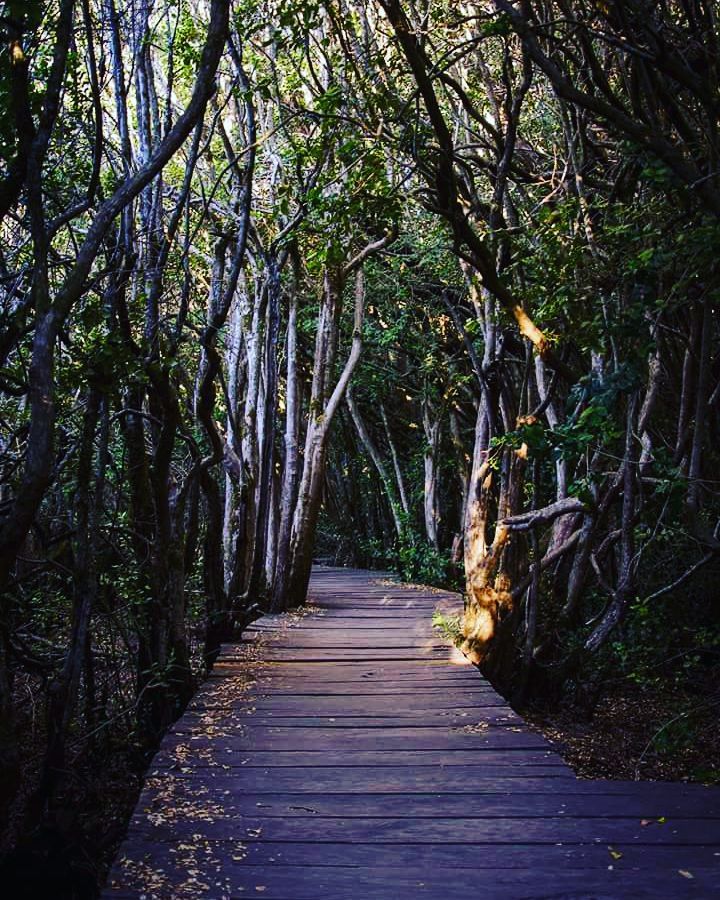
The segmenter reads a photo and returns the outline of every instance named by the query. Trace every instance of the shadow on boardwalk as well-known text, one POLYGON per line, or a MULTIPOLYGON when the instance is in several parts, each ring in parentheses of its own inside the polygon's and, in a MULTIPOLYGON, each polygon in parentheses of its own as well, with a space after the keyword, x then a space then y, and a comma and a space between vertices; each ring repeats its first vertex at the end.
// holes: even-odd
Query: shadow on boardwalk
POLYGON ((578 780, 542 736, 528 728, 479 674, 447 647, 430 625, 434 608, 458 609, 458 596, 391 584, 376 573, 332 568, 315 570, 311 587, 312 606, 301 614, 263 617, 240 644, 227 646, 212 674, 158 751, 104 896, 108 898, 234 898, 261 896, 278 900, 402 900, 406 898, 671 898, 720 896, 720 789, 692 785, 578 780))

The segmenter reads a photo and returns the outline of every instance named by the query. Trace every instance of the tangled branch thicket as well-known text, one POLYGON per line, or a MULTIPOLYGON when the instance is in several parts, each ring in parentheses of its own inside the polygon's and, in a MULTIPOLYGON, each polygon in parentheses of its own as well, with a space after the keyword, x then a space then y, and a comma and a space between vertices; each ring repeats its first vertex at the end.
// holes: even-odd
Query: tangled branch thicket
POLYGON ((422 2, 334 0, 8 0, 0 5, 0 319, 0 807, 10 811, 7 846, 58 818, 68 791, 68 771, 108 756, 120 741, 149 750, 183 708, 217 651, 262 609, 283 610, 304 601, 313 557, 398 569, 405 577, 466 588, 461 648, 514 699, 596 694, 607 670, 641 681, 669 677, 708 696, 720 649, 716 593, 720 524, 718 481, 720 175, 718 22, 713 3, 422 2))

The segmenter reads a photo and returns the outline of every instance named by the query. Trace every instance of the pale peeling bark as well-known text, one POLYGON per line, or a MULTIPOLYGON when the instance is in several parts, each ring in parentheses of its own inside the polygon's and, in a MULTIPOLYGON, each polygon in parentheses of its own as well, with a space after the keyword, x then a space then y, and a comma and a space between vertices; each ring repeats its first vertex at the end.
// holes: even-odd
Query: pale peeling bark
POLYGON ((461 513, 461 524, 464 520, 464 512, 467 499, 469 480, 468 458, 465 449, 460 429, 460 424, 458 415, 456 409, 451 409, 449 414, 450 432, 453 447, 456 453, 458 472, 458 478, 462 500, 461 513))
POLYGON ((438 476, 438 458, 441 422, 439 416, 427 399, 423 404, 423 424, 426 442, 424 453, 424 518, 426 534, 428 541, 435 550, 439 550, 439 541, 438 476))
POLYGON ((389 424, 384 404, 380 403, 380 411, 384 428, 391 454, 397 487, 398 494, 403 512, 405 516, 409 516, 410 510, 404 479, 397 449, 389 424))
POLYGON ((318 327, 309 420, 307 430, 303 468, 293 522, 290 547, 291 563, 287 594, 283 601, 286 606, 304 602, 310 575, 314 538, 322 497, 330 425, 343 398, 351 377, 359 360, 362 346, 362 324, 364 316, 364 278, 359 267, 356 277, 354 330, 350 352, 340 377, 328 399, 324 403, 330 374, 329 363, 335 356, 339 335, 339 307, 345 274, 340 271, 326 273, 325 286, 318 327))
POLYGON ((287 330, 287 361, 285 402, 286 406, 285 432, 284 437, 285 457, 281 489, 276 560, 273 584, 271 605, 273 610, 282 608, 290 574, 290 547, 293 517, 296 498, 299 469, 299 391, 297 357, 297 321, 298 305, 297 292, 293 290, 290 297, 287 330))
POLYGON ((395 240, 397 232, 393 226, 381 237, 368 243, 346 263, 326 270, 317 327, 309 415, 306 436, 303 466, 294 513, 290 543, 290 570, 285 595, 278 599, 282 607, 304 603, 309 582, 316 529, 321 505, 330 429, 360 358, 362 347, 362 328, 365 310, 365 282, 363 266, 366 259, 383 249, 395 240), (352 342, 348 356, 337 382, 332 386, 333 369, 339 343, 341 306, 343 289, 351 274, 355 276, 354 317, 352 342))

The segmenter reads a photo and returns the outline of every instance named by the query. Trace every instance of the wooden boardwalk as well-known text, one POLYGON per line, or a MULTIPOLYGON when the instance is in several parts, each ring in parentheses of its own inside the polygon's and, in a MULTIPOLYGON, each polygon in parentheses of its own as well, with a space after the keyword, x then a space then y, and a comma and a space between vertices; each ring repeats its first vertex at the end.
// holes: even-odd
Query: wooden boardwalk
POLYGON ((367 900, 537 898, 720 898, 720 789, 693 785, 578 780, 539 733, 533 732, 430 625, 433 609, 458 610, 458 596, 391 584, 376 573, 328 568, 315 570, 310 592, 313 606, 301 615, 268 616, 257 622, 242 644, 227 646, 213 672, 158 751, 105 893, 106 898, 237 898, 261 896, 278 900, 367 900))

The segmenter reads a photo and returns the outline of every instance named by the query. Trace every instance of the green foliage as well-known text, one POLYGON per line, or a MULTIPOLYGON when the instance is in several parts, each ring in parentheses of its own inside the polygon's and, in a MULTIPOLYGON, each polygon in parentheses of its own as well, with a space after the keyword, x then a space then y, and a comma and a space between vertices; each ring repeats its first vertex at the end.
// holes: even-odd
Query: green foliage
POLYGON ((446 615, 439 610, 434 610, 432 618, 432 624, 448 641, 452 642, 454 646, 459 647, 463 640, 461 627, 463 621, 461 616, 446 615))
POLYGON ((396 543, 395 556, 397 569, 403 581, 446 587, 453 584, 456 578, 449 551, 445 550, 438 550, 416 535, 405 532, 402 539, 396 543))
POLYGON ((612 648, 624 676, 639 686, 659 686, 669 682, 677 687, 686 688, 704 679, 712 668, 720 665, 720 629, 715 622, 703 615, 696 602, 688 604, 688 598, 680 592, 652 601, 637 597, 632 605, 620 639, 613 643, 612 648), (702 616, 698 622, 698 612, 702 616))
POLYGON ((176 28, 176 37, 173 43, 179 70, 184 79, 192 79, 200 59, 205 33, 204 23, 198 20, 188 5, 182 4, 178 13, 178 20, 176 28))
POLYGON ((499 13, 491 20, 481 25, 481 32, 484 37, 506 37, 512 33, 512 23, 510 17, 503 13, 499 13))
POLYGON ((371 568, 375 568, 382 569, 392 564, 392 555, 387 546, 385 541, 380 537, 360 537, 357 541, 357 547, 364 564, 371 568))

